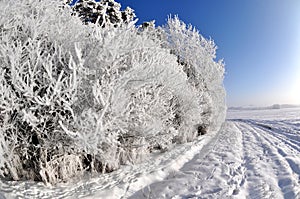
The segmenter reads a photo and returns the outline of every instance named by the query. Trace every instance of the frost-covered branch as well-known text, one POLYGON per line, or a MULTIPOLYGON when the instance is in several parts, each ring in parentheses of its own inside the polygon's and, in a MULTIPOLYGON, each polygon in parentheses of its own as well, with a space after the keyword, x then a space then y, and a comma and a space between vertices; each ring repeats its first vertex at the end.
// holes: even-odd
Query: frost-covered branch
POLYGON ((133 10, 128 8, 121 12, 121 5, 112 0, 103 0, 97 3, 89 0, 80 1, 73 7, 69 7, 58 0, 45 1, 1 0, 0 5, 0 175, 2 179, 44 181, 47 185, 67 181, 71 178, 82 175, 86 172, 109 172, 118 168, 123 164, 131 164, 142 160, 151 152, 156 150, 163 151, 167 150, 174 144, 190 141, 212 129, 217 129, 224 120, 225 107, 224 102, 225 91, 222 84, 224 72, 223 61, 216 61, 216 47, 213 41, 205 39, 191 26, 187 26, 176 17, 169 20, 166 26, 156 28, 152 22, 151 26, 136 27, 133 10))

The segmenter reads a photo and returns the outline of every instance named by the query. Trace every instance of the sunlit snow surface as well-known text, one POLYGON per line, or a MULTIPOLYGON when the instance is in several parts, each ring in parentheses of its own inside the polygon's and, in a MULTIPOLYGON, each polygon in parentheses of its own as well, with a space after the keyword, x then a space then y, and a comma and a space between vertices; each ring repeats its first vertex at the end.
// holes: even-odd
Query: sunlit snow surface
POLYGON ((60 185, 51 188, 34 182, 0 182, 0 199, 4 197, 9 198, 113 198, 205 198, 284 198, 289 199, 300 198, 300 108, 295 109, 263 110, 229 111, 227 115, 227 120, 219 132, 201 137, 195 142, 176 146, 171 150, 162 154, 154 154, 142 163, 131 166, 125 166, 115 172, 97 177, 78 180, 67 185, 60 185))

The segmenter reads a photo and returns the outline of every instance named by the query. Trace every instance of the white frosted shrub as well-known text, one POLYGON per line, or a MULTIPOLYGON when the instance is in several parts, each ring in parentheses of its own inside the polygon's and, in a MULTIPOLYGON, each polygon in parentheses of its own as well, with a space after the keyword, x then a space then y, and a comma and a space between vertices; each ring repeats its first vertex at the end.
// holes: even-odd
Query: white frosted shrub
MULTIPOLYGON (((27 179, 41 181, 52 184, 65 181, 88 172, 100 173, 113 171, 123 164, 137 163, 154 150, 165 151, 173 144, 192 140, 211 126, 216 127, 222 123, 224 107, 224 92, 222 81, 224 69, 222 63, 215 63, 215 45, 201 37, 196 31, 188 29, 176 18, 163 29, 136 28, 132 10, 128 9, 119 13, 128 14, 127 19, 112 25, 88 22, 82 17, 86 15, 74 16, 74 10, 57 0, 49 1, 2 0, 0 5, 0 176, 4 179, 22 180, 27 179), (187 35, 192 40, 184 39, 187 35)), ((118 5, 112 0, 107 0, 105 5, 118 5)), ((77 10, 84 10, 77 6, 77 10)))
MULTIPOLYGON (((183 131, 187 134, 196 132, 194 127, 200 118, 199 107, 195 99, 196 96, 187 83, 186 75, 178 65, 175 56, 170 54, 168 50, 161 48, 160 44, 148 38, 147 34, 138 33, 133 23, 120 28, 96 28, 94 43, 101 48, 94 48, 92 55, 86 63, 90 71, 89 81, 96 80, 90 86, 79 92, 79 96, 91 96, 87 99, 95 99, 88 102, 80 102, 87 105, 80 111, 89 111, 83 118, 92 118, 84 125, 78 124, 79 134, 86 134, 83 136, 91 140, 86 146, 97 145, 96 139, 109 145, 101 144, 104 148, 100 149, 106 153, 95 153, 95 161, 100 160, 104 160, 106 169, 111 170, 119 166, 119 158, 123 164, 128 161, 134 162, 142 155, 154 149, 167 149, 170 144, 178 141, 179 132, 183 131), (110 151, 114 151, 115 156, 108 155, 110 151)), ((90 150, 95 149, 95 147, 89 147, 83 150, 90 150)), ((76 121, 82 122, 84 120, 80 119, 76 121)), ((79 143, 83 143, 79 137, 79 143)))
POLYGON ((187 76, 189 84, 196 89, 198 102, 201 107, 200 111, 202 116, 202 123, 199 130, 207 131, 210 130, 218 130, 223 122, 225 118, 226 107, 225 102, 225 91, 223 86, 224 66, 222 60, 216 61, 216 51, 217 47, 213 41, 205 39, 193 26, 189 25, 188 26, 176 16, 173 18, 169 18, 167 24, 162 29, 165 37, 163 46, 167 48, 171 49, 171 53, 177 56, 178 63, 183 67, 183 69, 187 76))
POLYGON ((82 155, 77 149, 72 148, 74 141, 65 132, 59 124, 63 122, 65 126, 73 126, 75 114, 72 106, 76 105, 78 85, 81 81, 81 72, 79 60, 75 52, 75 42, 81 42, 78 38, 87 37, 88 33, 86 28, 82 27, 80 20, 71 17, 66 7, 60 6, 57 1, 17 1, 1 1, 0 34, 0 62, 1 66, 0 89, 0 106, 1 114, 0 118, 1 132, 0 142, 2 150, 0 155, 1 159, 0 164, 2 176, 9 179, 17 180, 26 179, 39 180, 52 183, 62 180, 66 180, 80 172, 82 155), (62 165, 62 161, 67 163, 62 165))

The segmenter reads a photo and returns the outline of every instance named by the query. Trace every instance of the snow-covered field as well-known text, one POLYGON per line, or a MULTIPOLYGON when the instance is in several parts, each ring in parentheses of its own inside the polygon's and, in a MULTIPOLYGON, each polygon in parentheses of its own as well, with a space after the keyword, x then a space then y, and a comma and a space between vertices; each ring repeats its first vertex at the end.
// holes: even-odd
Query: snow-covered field
POLYGON ((173 149, 162 154, 154 154, 142 163, 135 165, 127 165, 114 172, 96 177, 77 180, 72 183, 51 188, 34 182, 0 182, 0 198, 119 198, 129 198, 133 199, 148 198, 272 198, 278 199, 283 198, 289 199, 300 198, 300 108, 292 109, 243 111, 228 111, 227 120, 220 131, 200 137, 197 141, 177 146, 173 149))

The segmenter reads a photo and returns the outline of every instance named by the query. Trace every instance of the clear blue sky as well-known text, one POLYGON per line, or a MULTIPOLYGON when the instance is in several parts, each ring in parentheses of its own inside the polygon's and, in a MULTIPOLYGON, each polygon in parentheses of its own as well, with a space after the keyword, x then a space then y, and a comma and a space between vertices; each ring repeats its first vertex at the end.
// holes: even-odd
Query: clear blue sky
POLYGON ((268 105, 276 103, 287 103, 300 104, 300 0, 183 0, 115 0, 121 4, 123 9, 128 6, 134 9, 140 24, 144 21, 156 20, 156 25, 164 25, 169 14, 178 14, 181 19, 186 23, 190 23, 196 27, 204 37, 212 37, 219 47, 217 54, 218 58, 224 58, 226 65, 225 87, 227 91, 227 102, 228 106, 252 105, 268 105))

